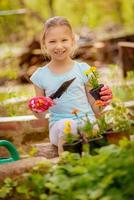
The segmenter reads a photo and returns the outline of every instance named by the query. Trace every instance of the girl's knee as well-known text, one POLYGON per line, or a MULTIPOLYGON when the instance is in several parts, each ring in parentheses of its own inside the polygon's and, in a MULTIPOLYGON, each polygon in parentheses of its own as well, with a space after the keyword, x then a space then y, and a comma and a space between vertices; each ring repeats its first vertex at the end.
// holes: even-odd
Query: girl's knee
POLYGON ((66 119, 62 119, 56 122, 50 130, 49 136, 50 138, 50 142, 55 145, 58 146, 58 143, 61 137, 64 137, 64 133, 65 123, 67 121, 69 121, 71 126, 71 133, 73 134, 77 134, 77 122, 75 120, 71 119, 67 119, 69 118, 66 119))
POLYGON ((58 124, 59 136, 62 136, 64 134, 65 122, 68 121, 70 122, 71 128, 71 132, 72 134, 76 134, 77 132, 77 122, 75 120, 71 119, 63 119, 61 120, 60 120, 58 124))

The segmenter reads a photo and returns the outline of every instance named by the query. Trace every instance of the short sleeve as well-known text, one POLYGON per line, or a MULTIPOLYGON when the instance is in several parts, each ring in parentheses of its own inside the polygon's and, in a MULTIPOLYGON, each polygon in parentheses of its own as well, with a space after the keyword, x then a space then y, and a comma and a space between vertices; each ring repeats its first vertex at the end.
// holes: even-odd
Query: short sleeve
POLYGON ((86 76, 88 75, 85 75, 85 72, 91 68, 91 66, 84 62, 80 63, 79 64, 79 68, 81 72, 83 81, 85 84, 87 83, 90 77, 90 75, 86 76))
POLYGON ((42 77, 41 78, 42 75, 41 68, 38 68, 32 75, 30 78, 30 80, 31 80, 33 84, 37 85, 39 88, 43 89, 43 87, 41 83, 42 77))

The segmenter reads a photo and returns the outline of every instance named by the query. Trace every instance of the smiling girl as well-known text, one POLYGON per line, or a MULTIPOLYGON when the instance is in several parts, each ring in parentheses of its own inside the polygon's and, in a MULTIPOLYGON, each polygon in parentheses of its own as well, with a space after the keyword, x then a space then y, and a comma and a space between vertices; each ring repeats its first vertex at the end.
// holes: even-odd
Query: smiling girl
MULTIPOLYGON (((71 112, 74 108, 79 110, 78 114, 80 118, 84 117, 86 112, 91 122, 96 119, 94 114, 99 112, 95 104, 95 100, 88 92, 88 98, 85 89, 85 84, 87 83, 88 79, 86 75, 84 75, 84 71, 89 69, 90 67, 89 65, 83 62, 82 63, 72 60, 71 56, 74 50, 75 40, 73 32, 70 24, 67 19, 57 16, 47 20, 44 26, 44 31, 41 43, 42 48, 47 52, 51 59, 49 63, 46 66, 38 68, 30 78, 34 85, 36 96, 44 96, 44 94, 48 97, 57 90, 62 83, 73 78, 76 78, 64 94, 58 99, 54 105, 49 108, 50 117, 49 120, 49 132, 50 142, 58 147, 59 155, 63 150, 62 146, 63 142, 63 133, 65 121, 69 120, 71 124, 72 133, 75 134, 77 133, 77 119, 75 115, 71 114, 71 112)), ((107 86, 101 88, 100 95, 106 106, 112 98, 112 93, 107 86)), ((35 116, 39 118, 44 117, 44 113, 39 112, 34 109, 33 112, 35 116)))

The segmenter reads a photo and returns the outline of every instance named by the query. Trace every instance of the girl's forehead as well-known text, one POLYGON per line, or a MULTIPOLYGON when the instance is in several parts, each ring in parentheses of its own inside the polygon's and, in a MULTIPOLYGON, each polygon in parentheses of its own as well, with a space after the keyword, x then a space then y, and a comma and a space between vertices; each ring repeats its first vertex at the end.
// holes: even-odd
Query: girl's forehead
POLYGON ((58 37, 62 37, 66 36, 70 37, 68 36, 72 37, 72 32, 68 26, 64 25, 58 25, 60 26, 56 26, 50 27, 47 31, 46 29, 46 33, 45 38, 47 39, 52 37, 56 37, 54 38, 58 37))

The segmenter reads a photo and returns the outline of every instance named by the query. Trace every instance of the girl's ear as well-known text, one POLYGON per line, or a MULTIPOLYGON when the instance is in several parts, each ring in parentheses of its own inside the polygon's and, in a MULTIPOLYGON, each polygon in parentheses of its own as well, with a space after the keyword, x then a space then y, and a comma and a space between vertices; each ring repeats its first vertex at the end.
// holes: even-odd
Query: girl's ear
POLYGON ((77 49, 77 39, 78 39, 76 34, 74 33, 73 32, 72 39, 72 45, 71 56, 72 58, 74 54, 76 49, 77 49))
POLYGON ((71 58, 73 58, 76 50, 77 48, 77 44, 75 39, 74 39, 72 44, 72 48, 70 54, 71 58))
POLYGON ((79 36, 75 33, 73 33, 73 44, 76 48, 77 46, 77 41, 79 40, 79 36))
POLYGON ((45 44, 46 43, 41 43, 41 51, 45 58, 47 57, 50 61, 51 57, 49 54, 47 50, 47 48, 45 44))
POLYGON ((76 35, 73 31, 72 38, 73 43, 75 46, 76 40, 76 35))

